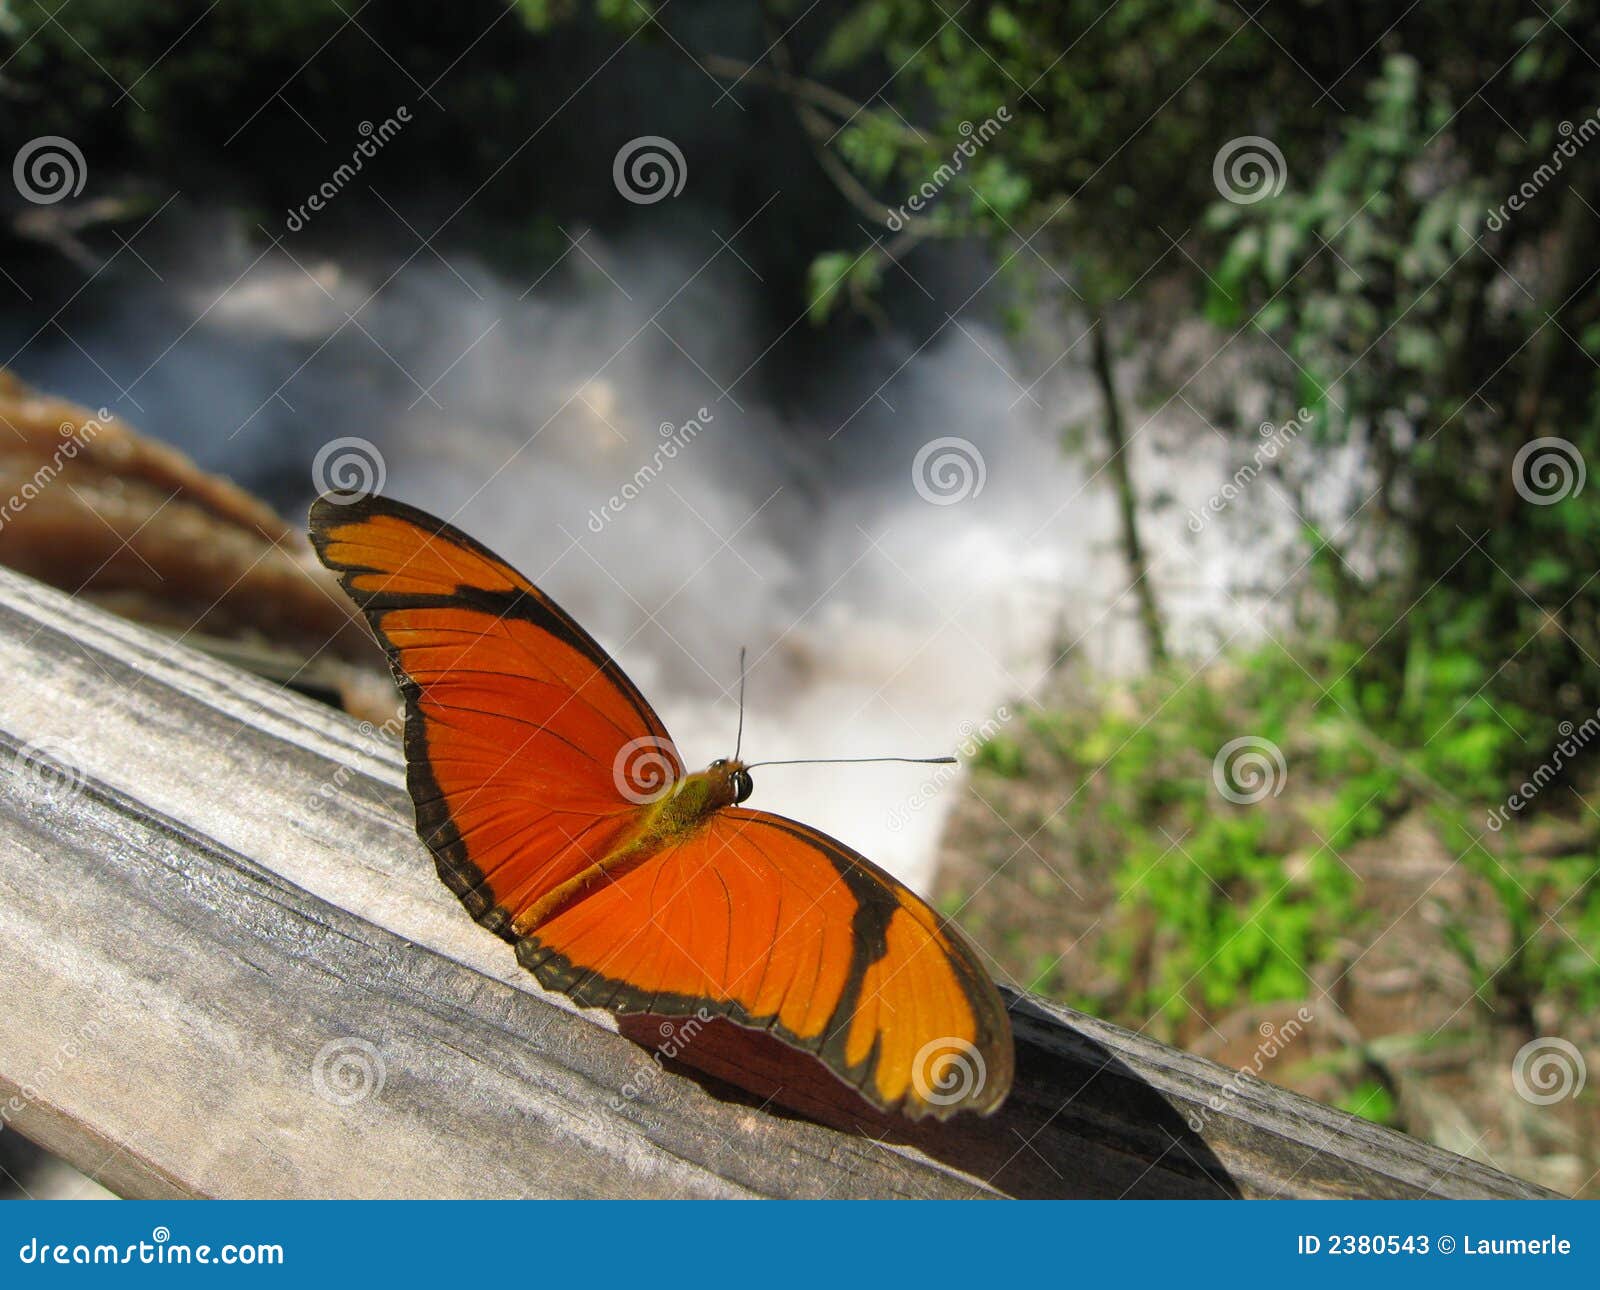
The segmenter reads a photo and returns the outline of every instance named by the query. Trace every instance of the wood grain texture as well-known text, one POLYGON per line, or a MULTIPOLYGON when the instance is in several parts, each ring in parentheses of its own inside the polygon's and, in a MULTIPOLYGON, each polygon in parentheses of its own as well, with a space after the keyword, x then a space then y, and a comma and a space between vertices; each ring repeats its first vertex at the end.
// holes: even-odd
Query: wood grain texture
POLYGON ((541 992, 504 943, 476 926, 440 882, 413 830, 397 747, 353 721, 3 570, 0 577, 0 1049, 0 1118, 127 1196, 1536 1196, 1532 1185, 1062 1007, 1009 993, 1019 1053, 1015 1091, 996 1117, 915 1126, 879 1116, 782 1049, 721 1022, 676 1033, 680 1054, 659 1064, 649 1049, 665 1038, 657 1018, 618 1022, 541 992))

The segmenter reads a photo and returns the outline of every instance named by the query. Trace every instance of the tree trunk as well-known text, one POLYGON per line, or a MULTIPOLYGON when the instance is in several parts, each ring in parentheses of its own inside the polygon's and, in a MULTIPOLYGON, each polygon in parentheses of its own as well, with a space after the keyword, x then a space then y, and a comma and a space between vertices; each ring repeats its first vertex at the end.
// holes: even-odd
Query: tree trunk
POLYGON ((1163 663, 1167 657, 1162 618, 1156 600, 1141 535, 1123 415, 1114 375, 1109 322, 1103 314, 1093 329, 1092 360, 1104 407, 1104 428, 1109 451, 1108 466, 1117 495, 1121 529, 1121 544, 1138 603, 1139 619, 1152 663, 1163 663))
POLYGON ((1565 195, 1556 238, 1556 267, 1540 308, 1551 320, 1530 346, 1525 378, 1510 417, 1512 433, 1503 446, 1501 480, 1496 518, 1496 526, 1506 524, 1518 504, 1513 464, 1516 452, 1544 430, 1546 388, 1557 350, 1564 348, 1565 337, 1559 316, 1570 308, 1578 294, 1592 241, 1589 233, 1592 205, 1584 200, 1577 178, 1565 195))

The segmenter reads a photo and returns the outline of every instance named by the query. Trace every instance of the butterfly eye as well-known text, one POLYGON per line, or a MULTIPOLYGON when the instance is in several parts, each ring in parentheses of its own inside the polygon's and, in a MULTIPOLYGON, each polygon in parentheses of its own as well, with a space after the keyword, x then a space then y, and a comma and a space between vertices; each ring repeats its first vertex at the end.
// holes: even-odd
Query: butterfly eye
POLYGON ((753 782, 749 773, 742 770, 735 773, 732 779, 735 803, 742 803, 750 797, 753 791, 753 782))
POLYGON ((719 758, 710 763, 710 768, 718 768, 727 765, 727 759, 719 758))

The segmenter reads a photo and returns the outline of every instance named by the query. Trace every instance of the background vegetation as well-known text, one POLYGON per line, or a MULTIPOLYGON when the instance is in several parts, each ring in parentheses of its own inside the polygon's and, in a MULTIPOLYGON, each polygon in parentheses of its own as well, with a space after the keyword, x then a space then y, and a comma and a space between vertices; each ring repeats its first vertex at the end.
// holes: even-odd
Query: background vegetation
MULTIPOLYGON (((223 0, 203 17, 177 0, 74 0, 69 23, 40 3, 7 4, 0 118, 9 142, 62 133, 127 184, 122 221, 171 186, 278 220, 328 173, 297 119, 371 118, 370 104, 410 103, 417 122, 371 176, 436 202, 440 234, 521 271, 547 263, 575 212, 603 226, 629 213, 603 201, 610 157, 648 112, 658 134, 710 141, 722 160, 699 190, 738 213, 775 169, 808 194, 753 251, 777 315, 808 304, 813 325, 797 362, 924 309, 902 280, 957 249, 979 247, 1006 287, 1006 322, 1022 347, 1063 314, 1095 324, 1085 355, 1101 397, 1093 424, 1062 427, 1062 451, 1083 453, 1112 491, 1150 670, 1117 684, 1064 663, 1058 684, 982 748, 948 848, 942 898, 1024 985, 1244 1063, 1261 1029, 1304 1001, 1323 1022, 1268 1074, 1568 1190, 1593 1190, 1600 1160, 1593 1088, 1550 1108, 1515 1095, 1510 1072, 1525 1044, 1556 1035, 1593 1058, 1600 987, 1600 812, 1592 804, 1600 757, 1581 732, 1600 706, 1600 490, 1576 478, 1600 450, 1600 15, 1588 1, 1471 0, 1403 6, 1209 0, 876 0, 683 7, 628 0, 392 2, 360 11, 319 0, 223 0), (1256 423, 1306 415, 1306 430, 1216 523, 1250 544, 1249 514, 1269 488, 1299 516, 1292 586, 1246 648, 1199 652, 1175 643, 1149 530, 1184 518, 1140 483, 1131 446, 1150 410, 1180 403, 1242 463, 1259 440, 1256 423), (1212 774, 1217 750, 1242 735, 1269 742, 1284 759, 1262 801, 1230 802, 1212 774), (1261 200, 1230 199, 1213 168, 1224 145, 1250 135, 1273 144, 1261 200), (595 65, 617 55, 638 73, 583 109, 590 128, 537 128, 595 65), (917 212, 897 214, 1003 108, 1004 121, 917 212), (686 92, 709 76, 742 87, 739 119, 686 92), (1557 761, 1528 807, 1489 827, 1511 792, 1557 761), (1534 477, 1528 447, 1552 438, 1569 477, 1534 477), (293 109, 251 116, 293 82, 293 109)), ((13 228, 3 261, 26 284, 39 245, 13 228)))

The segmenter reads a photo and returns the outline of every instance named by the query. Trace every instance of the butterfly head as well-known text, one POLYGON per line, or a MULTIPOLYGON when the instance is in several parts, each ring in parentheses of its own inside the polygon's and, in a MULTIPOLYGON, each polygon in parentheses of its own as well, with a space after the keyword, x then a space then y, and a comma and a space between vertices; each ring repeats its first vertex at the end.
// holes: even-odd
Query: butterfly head
POLYGON ((730 805, 742 803, 750 797, 753 791, 753 780, 745 764, 736 758, 729 759, 719 758, 711 763, 705 773, 713 779, 716 790, 713 796, 723 799, 718 805, 730 805))

